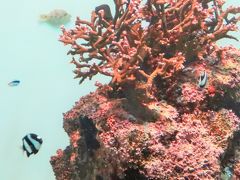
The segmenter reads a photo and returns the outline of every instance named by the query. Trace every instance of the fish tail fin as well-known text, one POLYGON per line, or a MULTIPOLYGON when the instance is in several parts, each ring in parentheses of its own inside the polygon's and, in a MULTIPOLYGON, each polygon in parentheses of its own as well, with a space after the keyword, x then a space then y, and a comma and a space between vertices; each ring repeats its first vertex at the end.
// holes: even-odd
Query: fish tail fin
POLYGON ((31 152, 30 154, 27 150, 26 153, 28 158, 31 154, 31 152))
POLYGON ((39 20, 42 21, 47 21, 48 19, 48 15, 44 14, 42 14, 39 16, 39 20))

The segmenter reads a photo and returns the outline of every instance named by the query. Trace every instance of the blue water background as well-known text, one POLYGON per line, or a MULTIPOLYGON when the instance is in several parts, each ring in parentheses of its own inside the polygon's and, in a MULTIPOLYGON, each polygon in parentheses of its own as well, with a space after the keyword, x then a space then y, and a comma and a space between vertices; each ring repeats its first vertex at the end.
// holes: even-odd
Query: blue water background
MULTIPOLYGON (((1 54, 0 67, 0 180, 51 180, 55 179, 52 169, 49 163, 50 156, 54 155, 57 149, 66 147, 69 143, 68 138, 62 127, 62 113, 68 111, 77 100, 82 96, 87 94, 95 89, 94 82, 96 79, 101 82, 108 82, 107 78, 99 76, 91 82, 87 81, 80 86, 78 84, 78 80, 73 79, 73 66, 69 64, 70 56, 65 55, 70 47, 65 47, 58 40, 60 29, 52 27, 47 24, 39 23, 38 18, 39 14, 58 8, 66 9, 72 16, 72 21, 66 27, 74 27, 75 16, 79 16, 83 19, 90 19, 90 14, 97 4, 109 3, 113 8, 113 1, 107 0, 54 0, 50 1, 44 0, 25 0, 17 1, 9 0, 1 3, 0 10, 1 23, 0 30, 0 50, 1 54), (20 148, 21 144, 21 138, 26 134, 31 132, 37 133, 43 138, 44 142, 40 151, 37 155, 27 158, 22 152, 20 148), (16 79, 22 80, 18 87, 8 87, 8 82, 16 79)), ((240 43, 232 40, 220 40, 221 45, 232 44, 240 48, 240 43)), ((236 0, 232 0, 227 3, 240 6, 240 1, 236 0)), ((234 34, 240 38, 239 32, 234 34)))

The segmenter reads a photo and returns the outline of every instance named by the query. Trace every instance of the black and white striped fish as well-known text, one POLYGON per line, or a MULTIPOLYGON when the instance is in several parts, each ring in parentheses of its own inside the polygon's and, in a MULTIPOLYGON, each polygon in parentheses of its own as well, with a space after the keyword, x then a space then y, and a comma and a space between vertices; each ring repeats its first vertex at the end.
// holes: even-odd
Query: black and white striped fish
POLYGON ((25 151, 27 155, 28 158, 31 154, 35 154, 38 153, 39 150, 43 142, 42 138, 37 135, 33 133, 29 133, 31 134, 28 134, 22 138, 22 143, 23 143, 22 147, 23 151, 25 151))
POLYGON ((204 88, 207 83, 207 78, 208 80, 207 75, 207 74, 205 70, 202 72, 201 73, 199 79, 198 85, 200 88, 204 88))

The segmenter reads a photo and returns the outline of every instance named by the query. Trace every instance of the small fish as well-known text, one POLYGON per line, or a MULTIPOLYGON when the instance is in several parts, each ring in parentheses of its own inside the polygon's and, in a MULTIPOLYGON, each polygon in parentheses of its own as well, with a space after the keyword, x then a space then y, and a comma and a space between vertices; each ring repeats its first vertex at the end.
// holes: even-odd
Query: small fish
POLYGON ((195 71, 196 70, 192 67, 186 67, 182 69, 182 72, 186 73, 187 72, 194 73, 195 71))
POLYGON ((228 167, 225 167, 223 170, 222 174, 221 172, 221 179, 224 180, 231 180, 233 175, 233 172, 232 168, 228 167))
POLYGON ((14 80, 10 82, 7 84, 10 86, 17 86, 21 83, 20 82, 19 80, 14 80))
POLYGON ((200 88, 204 88, 207 82, 207 74, 205 70, 202 72, 201 73, 199 79, 198 85, 200 88))
POLYGON ((22 147, 23 151, 25 151, 27 155, 28 158, 31 154, 35 154, 38 153, 39 150, 43 142, 42 138, 37 135, 33 133, 32 133, 25 135, 22 139, 22 143, 23 143, 22 147))
POLYGON ((103 11, 103 15, 102 13, 103 18, 107 21, 112 21, 113 19, 110 8, 107 4, 103 4, 101 5, 96 7, 95 9, 95 13, 98 14, 102 12, 100 11, 103 11))
POLYGON ((70 22, 71 18, 71 15, 66 12, 65 10, 61 9, 56 9, 46 14, 41 14, 40 16, 40 20, 44 22, 46 22, 52 25, 56 25, 56 26, 65 24, 69 22, 70 22))

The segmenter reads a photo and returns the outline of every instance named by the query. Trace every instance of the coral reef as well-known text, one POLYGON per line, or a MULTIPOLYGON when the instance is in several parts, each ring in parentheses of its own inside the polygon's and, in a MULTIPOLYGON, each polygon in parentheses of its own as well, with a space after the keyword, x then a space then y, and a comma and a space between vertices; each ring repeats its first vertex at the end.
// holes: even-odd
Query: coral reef
POLYGON ((228 179, 240 177, 240 146, 238 142, 240 117, 240 50, 230 46, 226 47, 220 47, 216 45, 216 41, 223 38, 237 39, 227 32, 237 30, 236 24, 240 19, 240 8, 233 7, 223 10, 223 0, 181 0, 177 1, 165 0, 127 0, 115 0, 116 15, 112 16, 111 11, 107 5, 99 5, 92 13, 92 17, 90 22, 77 18, 75 28, 68 30, 63 27, 60 41, 73 48, 67 53, 73 56, 71 62, 76 66, 74 72, 81 83, 87 78, 91 79, 95 75, 99 73, 111 77, 111 82, 107 85, 96 83, 99 89, 80 99, 71 110, 64 114, 64 128, 70 138, 70 145, 64 150, 58 150, 56 155, 50 159, 57 180, 101 180, 134 179, 141 180, 150 179, 163 180, 180 179, 228 179))
POLYGON ((183 178, 194 179, 215 179, 219 176, 221 169, 219 162, 220 156, 227 147, 228 139, 236 128, 240 120, 231 110, 224 109, 214 112, 213 111, 185 113, 176 117, 163 116, 156 121, 147 123, 139 121, 139 119, 131 114, 126 107, 124 107, 126 99, 112 99, 98 91, 82 98, 76 104, 72 110, 64 114, 64 128, 71 138, 71 142, 64 152, 56 156, 51 159, 56 175, 59 179, 70 174, 67 179, 98 179, 97 177, 104 179, 132 179, 126 177, 131 176, 142 177, 137 179, 179 179, 183 178))

